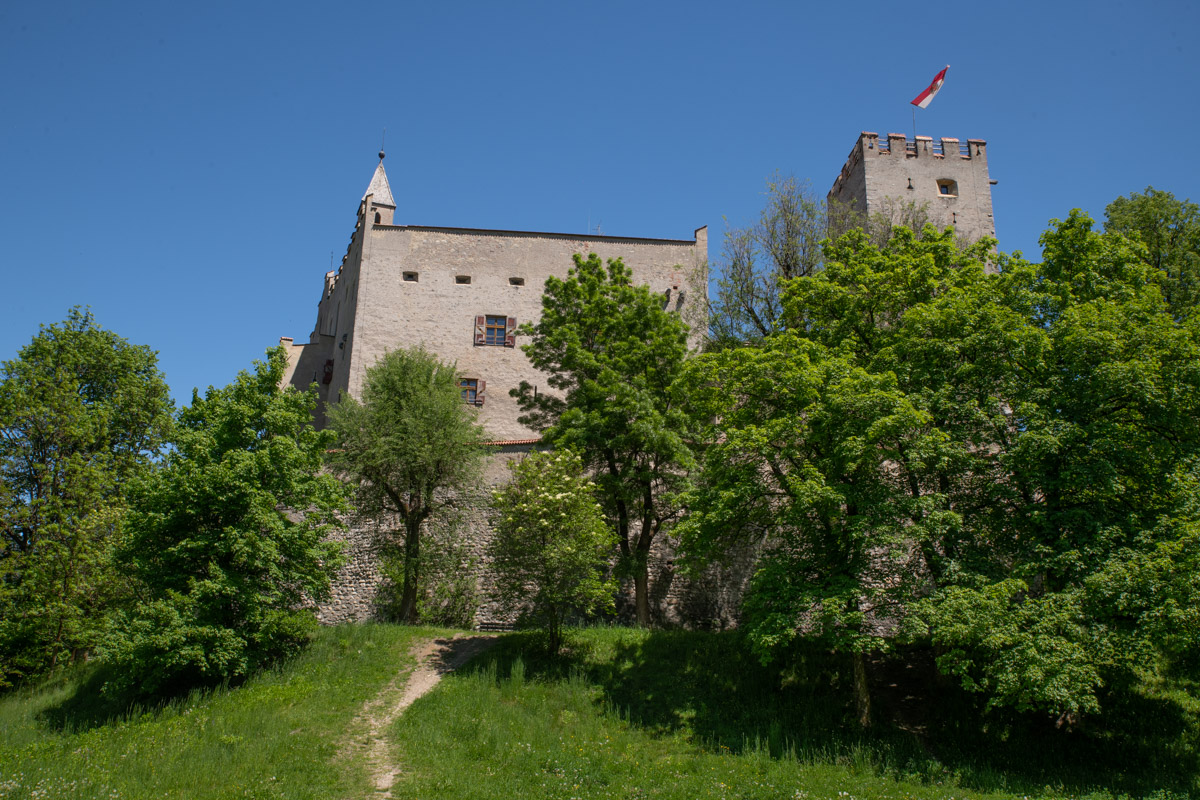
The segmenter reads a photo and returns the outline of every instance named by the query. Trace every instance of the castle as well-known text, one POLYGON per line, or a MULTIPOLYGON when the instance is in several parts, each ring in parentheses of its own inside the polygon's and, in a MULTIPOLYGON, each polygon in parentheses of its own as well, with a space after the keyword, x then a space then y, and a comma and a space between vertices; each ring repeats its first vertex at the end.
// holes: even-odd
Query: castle
MULTIPOLYGON (((486 515, 486 490, 507 480, 507 462, 538 445, 538 433, 519 423, 517 403, 508 393, 523 381, 545 383, 517 345, 516 327, 541 315, 541 288, 549 276, 565 277, 575 253, 622 259, 638 282, 663 295, 665 305, 692 322, 692 345, 700 345, 707 306, 707 227, 696 228, 691 239, 660 239, 395 224, 396 205, 379 152, 379 162, 358 207, 356 225, 339 269, 325 273, 315 326, 306 344, 280 338, 290 354, 285 383, 304 389, 315 383, 320 397, 315 424, 324 427, 326 404, 360 393, 366 369, 388 350, 420 345, 457 366, 462 400, 476 408, 492 452, 476 502, 466 516, 463 537, 480 558, 491 533, 486 515)), ((892 133, 882 143, 876 133, 862 132, 827 197, 863 215, 888 214, 893 201, 921 205, 935 226, 952 226, 967 239, 995 235, 985 141, 915 137, 892 133)), ((720 573, 689 582, 675 579, 669 550, 660 545, 651 557, 651 603, 659 621, 725 626, 735 623, 738 602, 750 565, 712 568, 720 573)), ((323 623, 366 619, 375 613, 374 596, 381 580, 379 565, 380 538, 369 527, 353 526, 346 535, 348 563, 334 585, 332 599, 318 611, 323 623)), ((475 618, 482 625, 511 619, 511 610, 484 605, 475 618)), ((487 571, 479 568, 477 578, 486 584, 487 571)))

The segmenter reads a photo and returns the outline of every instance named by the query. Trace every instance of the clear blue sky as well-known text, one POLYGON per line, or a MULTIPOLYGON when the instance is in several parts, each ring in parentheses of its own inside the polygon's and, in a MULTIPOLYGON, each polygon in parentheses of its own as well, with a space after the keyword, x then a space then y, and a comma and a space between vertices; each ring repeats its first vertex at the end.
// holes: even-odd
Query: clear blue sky
POLYGON ((700 225, 710 226, 710 256, 718 256, 724 224, 747 224, 761 206, 764 180, 776 170, 806 178, 823 197, 861 130, 912 132, 910 102, 944 64, 952 64, 943 92, 916 119, 919 134, 987 139, 1000 249, 1040 257, 1037 239, 1049 220, 1079 206, 1099 218, 1109 200, 1151 186, 1200 201, 1198 4, 1187 2, 652 2, 93 3, 0 4, 0 236, 7 300, 0 322, 0 358, 9 358, 38 331, 77 304, 90 304, 100 324, 156 351, 176 397, 186 402, 193 386, 222 385, 285 334, 306 341, 331 253, 340 260, 385 127, 388 170, 401 224, 584 232, 590 224, 611 235, 686 238, 700 225))

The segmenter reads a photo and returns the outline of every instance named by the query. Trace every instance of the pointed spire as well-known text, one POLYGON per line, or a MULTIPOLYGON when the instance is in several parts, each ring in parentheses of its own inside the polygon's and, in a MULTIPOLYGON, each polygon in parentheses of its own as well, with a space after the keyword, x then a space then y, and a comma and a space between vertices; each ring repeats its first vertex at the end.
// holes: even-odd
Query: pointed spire
POLYGON ((381 150, 379 154, 380 160, 369 185, 363 196, 363 200, 368 195, 374 195, 374 204, 395 208, 395 204, 383 164, 385 153, 381 150))

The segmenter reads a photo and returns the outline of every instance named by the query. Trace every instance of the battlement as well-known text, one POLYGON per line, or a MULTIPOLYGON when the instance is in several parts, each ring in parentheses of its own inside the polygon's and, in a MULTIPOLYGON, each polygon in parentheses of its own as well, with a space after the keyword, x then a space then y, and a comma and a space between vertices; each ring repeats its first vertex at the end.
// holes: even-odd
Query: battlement
POLYGON ((979 139, 960 140, 954 137, 941 137, 935 141, 933 137, 916 135, 912 140, 902 133, 889 133, 881 142, 875 132, 864 132, 860 136, 860 142, 869 154, 871 150, 880 155, 889 155, 902 152, 908 157, 931 156, 935 158, 944 158, 948 156, 957 156, 963 159, 986 158, 986 141, 979 139))
POLYGON ((953 137, 941 137, 936 140, 932 137, 918 135, 912 138, 902 133, 889 133, 881 139, 877 132, 863 131, 854 145, 833 185, 830 196, 840 194, 845 183, 849 181, 856 166, 866 158, 877 157, 891 157, 895 154, 903 154, 907 159, 928 158, 937 159, 956 158, 966 161, 982 161, 986 171, 986 141, 981 139, 969 139, 963 140, 953 137))
POLYGON ((931 222, 941 227, 952 226, 965 238, 971 240, 994 235, 986 140, 923 136, 892 132, 883 136, 871 131, 862 131, 826 198, 869 218, 881 213, 894 216, 897 208, 907 207, 921 210, 931 222))

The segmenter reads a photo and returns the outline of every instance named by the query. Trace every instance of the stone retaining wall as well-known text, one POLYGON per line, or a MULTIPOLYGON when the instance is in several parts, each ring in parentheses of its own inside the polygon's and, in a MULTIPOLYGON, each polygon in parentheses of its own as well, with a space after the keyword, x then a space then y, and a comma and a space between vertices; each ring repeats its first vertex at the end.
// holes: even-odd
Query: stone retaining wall
MULTIPOLYGON (((686 577, 681 574, 669 535, 660 534, 652 549, 649 560, 651 613, 656 624, 667 627, 722 629, 737 625, 742 598, 754 565, 754 550, 735 553, 724 564, 711 566, 698 575, 686 577)), ((522 609, 501 607, 490 595, 494 581, 486 551, 492 535, 488 511, 491 492, 508 480, 508 463, 534 448, 531 444, 495 446, 476 490, 457 497, 450 514, 432 524, 450 526, 474 561, 469 569, 482 597, 473 626, 489 628, 507 628, 515 623, 522 609)), ((379 565, 387 537, 397 537, 398 520, 390 519, 379 522, 353 519, 348 529, 334 537, 345 543, 346 563, 333 583, 331 597, 318 607, 318 620, 325 625, 381 618, 382 610, 379 599, 385 579, 379 565)), ((634 618, 633 585, 631 580, 623 583, 617 599, 618 619, 628 621, 634 618)))

